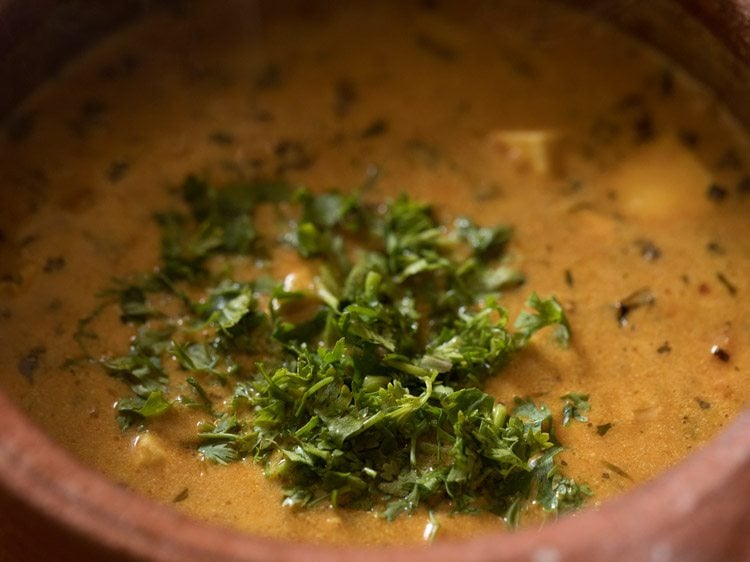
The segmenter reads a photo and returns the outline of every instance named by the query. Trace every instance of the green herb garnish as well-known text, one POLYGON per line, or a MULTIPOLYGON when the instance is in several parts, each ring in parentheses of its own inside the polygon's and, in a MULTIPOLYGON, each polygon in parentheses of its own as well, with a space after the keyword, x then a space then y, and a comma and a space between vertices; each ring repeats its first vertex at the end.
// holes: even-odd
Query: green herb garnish
POLYGON ((589 395, 576 392, 572 392, 560 397, 565 403, 563 407, 562 420, 563 427, 568 425, 572 419, 583 423, 588 422, 588 417, 584 414, 590 410, 589 395))
MULTIPOLYGON (((432 207, 403 196, 387 204, 369 205, 356 194, 295 192, 280 184, 235 185, 219 190, 191 176, 182 187, 187 212, 160 213, 163 263, 154 274, 121 284, 114 292, 124 321, 138 327, 128 355, 104 360, 105 369, 128 384, 134 395, 117 403, 123 428, 187 407, 204 409, 207 417, 195 439, 201 457, 223 465, 250 456, 263 465, 268 476, 281 482, 287 506, 325 504, 376 510, 389 519, 444 503, 455 511, 492 510, 514 526, 522 513, 535 504, 552 513, 578 507, 590 491, 560 473, 554 457, 561 451, 547 406, 520 399, 508 407, 480 389, 540 330, 552 325, 559 343, 567 345, 571 330, 559 302, 533 294, 511 328, 498 292, 521 285, 525 278, 507 263, 505 252, 513 231, 506 227, 481 227, 462 217, 449 227, 439 222, 432 207), (283 244, 296 248, 301 262, 316 268, 314 288, 290 290, 260 274, 252 281, 233 279, 229 269, 215 264, 226 256, 246 256, 253 263, 272 255, 283 244), (257 232, 255 214, 262 205, 272 206, 282 228, 276 233, 257 232), (167 314, 156 305, 167 301, 181 312, 167 314), (179 371, 169 374, 164 366, 171 355, 179 371)), ((563 423, 581 418, 588 406, 583 395, 567 394, 563 423)))

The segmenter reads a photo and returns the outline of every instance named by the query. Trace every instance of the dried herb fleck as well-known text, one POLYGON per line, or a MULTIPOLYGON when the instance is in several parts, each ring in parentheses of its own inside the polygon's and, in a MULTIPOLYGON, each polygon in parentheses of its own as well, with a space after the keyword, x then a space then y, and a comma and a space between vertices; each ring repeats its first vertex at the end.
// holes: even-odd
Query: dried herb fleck
POLYGON ((722 185, 716 183, 712 183, 708 188, 706 192, 706 195, 709 200, 718 203, 723 202, 727 198, 728 194, 727 188, 722 185))
POLYGON ((607 468, 619 476, 631 481, 634 481, 632 477, 624 470, 618 466, 608 461, 602 461, 602 464, 607 468))
POLYGON ((655 298, 648 286, 635 291, 619 301, 615 303, 616 315, 618 323, 622 326, 626 326, 629 322, 629 316, 632 311, 647 306, 652 306, 655 302, 655 298))
POLYGON ((257 75, 255 80, 255 84, 258 89, 263 90, 275 88, 279 87, 282 83, 282 73, 281 66, 276 63, 269 63, 260 70, 257 75))
POLYGON ((349 80, 343 79, 335 83, 334 92, 333 112, 338 117, 344 117, 349 113, 359 97, 357 89, 354 83, 349 80))
POLYGON ((719 272, 716 275, 718 280, 731 296, 737 296, 737 289, 736 285, 729 280, 723 273, 719 272))
POLYGON ((640 251, 641 257, 647 261, 655 261, 662 257, 662 252, 660 248, 650 240, 646 239, 641 239, 636 241, 637 247, 638 245, 640 251))
POLYGON ((58 271, 64 268, 66 264, 66 259, 62 256, 56 256, 54 257, 49 257, 45 263, 43 270, 46 273, 50 273, 58 271))
POLYGON ((362 131, 361 136, 363 138, 370 138, 378 136, 385 134, 388 130, 389 126, 387 121, 381 118, 379 118, 374 120, 362 131))
POLYGON ((40 345, 33 348, 26 353, 21 359, 18 364, 18 372, 30 383, 34 383, 34 375, 38 370, 42 363, 46 352, 46 348, 40 345))
POLYGON ((173 499, 172 502, 175 503, 179 503, 187 499, 189 495, 189 488, 185 488, 179 492, 173 499))
POLYGON ((230 146, 234 144, 236 140, 233 134, 223 131, 213 131, 208 137, 209 141, 217 145, 224 146, 230 146))
POLYGON ((660 345, 657 349, 657 353, 662 354, 666 354, 670 353, 672 349, 670 344, 668 343, 670 342, 664 342, 664 343, 660 345))
POLYGON ((695 400, 698 405, 702 410, 706 410, 711 408, 711 404, 705 400, 699 397, 695 397, 695 400))
POLYGON ((124 178, 128 173, 130 169, 130 164, 127 160, 119 159, 111 163, 107 171, 107 179, 113 184, 118 182, 124 178))
POLYGON ((601 424, 596 426, 596 431, 599 436, 603 436, 607 434, 614 424, 610 422, 610 423, 601 424))
POLYGON ((437 59, 446 62, 452 62, 457 60, 460 56, 458 49, 448 43, 438 39, 430 35, 421 34, 416 37, 416 44, 425 52, 437 59))
POLYGON ((313 159, 305 145, 301 141, 291 140, 282 140, 274 147, 274 153, 277 158, 276 174, 281 175, 288 171, 298 171, 305 170, 311 167, 313 163, 313 159))
POLYGON ((710 350, 711 354, 723 362, 727 362, 730 360, 730 356, 728 352, 719 346, 717 345, 713 345, 710 350))

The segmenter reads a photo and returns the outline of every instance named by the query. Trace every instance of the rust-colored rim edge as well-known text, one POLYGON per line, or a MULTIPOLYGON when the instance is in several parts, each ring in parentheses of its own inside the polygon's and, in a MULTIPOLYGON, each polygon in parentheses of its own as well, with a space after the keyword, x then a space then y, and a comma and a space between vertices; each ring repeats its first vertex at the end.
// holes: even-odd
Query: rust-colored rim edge
POLYGON ((750 0, 737 0, 733 2, 710 0, 678 0, 685 9, 693 14, 708 27, 717 38, 733 51, 738 58, 750 65, 750 0))
POLYGON ((540 528, 511 533, 499 532, 460 542, 442 542, 430 547, 345 548, 305 544, 256 537, 198 522, 123 489, 84 466, 32 424, 7 397, 0 392, 0 412, 4 413, 0 430, 0 487, 73 535, 94 542, 107 551, 136 560, 188 562, 202 560, 243 561, 339 561, 355 559, 362 562, 387 559, 391 562, 425 559, 435 562, 458 560, 480 562, 511 560, 563 561, 588 559, 625 560, 645 559, 682 560, 739 559, 750 554, 750 514, 745 501, 750 495, 750 410, 743 411, 732 425, 705 447, 665 475, 596 510, 587 510, 540 528), (680 523, 690 520, 689 530, 680 523))
POLYGON ((112 30, 148 8, 149 3, 136 0, 118 0, 114 2, 94 2, 86 0, 67 0, 63 2, 56 0, 0 0, 0 92, 0 121, 27 93, 40 84, 73 56, 86 48, 97 38, 112 30))

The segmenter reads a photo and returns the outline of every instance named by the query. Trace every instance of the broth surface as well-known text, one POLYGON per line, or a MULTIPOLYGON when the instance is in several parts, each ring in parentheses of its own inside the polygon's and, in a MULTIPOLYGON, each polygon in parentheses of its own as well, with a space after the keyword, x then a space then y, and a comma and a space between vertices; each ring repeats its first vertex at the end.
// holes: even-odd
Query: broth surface
MULTIPOLYGON (((590 395, 589 421, 559 428, 567 474, 593 488, 593 506, 659 474, 716 434, 749 401, 750 317, 745 298, 750 277, 750 142, 717 101, 681 71, 642 46, 586 16, 539 2, 471 2, 453 4, 361 2, 303 6, 299 11, 246 2, 198 3, 175 12, 155 12, 111 37, 69 65, 18 109, 0 140, 0 364, 0 383, 54 439, 115 481, 193 516, 262 535, 329 543, 410 543, 422 541, 428 520, 426 511, 389 523, 368 512, 326 509, 293 512, 281 505, 281 492, 250 459, 223 467, 201 461, 189 441, 196 419, 175 414, 150 425, 147 433, 120 432, 111 406, 126 390, 96 363, 66 365, 79 352, 74 339, 80 321, 97 308, 97 293, 114 278, 153 268, 159 261, 159 232, 152 213, 176 206, 175 189, 189 172, 218 182, 278 176, 318 191, 371 184, 366 197, 383 201, 405 190, 415 199, 431 202, 446 221, 465 214, 481 225, 510 224, 517 231, 510 247, 515 266, 527 276, 526 285, 501 297, 513 318, 530 292, 556 295, 566 308, 573 332, 572 346, 565 351, 543 336, 535 339, 486 389, 504 403, 523 395, 547 404, 559 419, 560 396, 576 390, 590 395), (628 296, 649 296, 633 306, 628 296)), ((438 513, 441 540, 504 528, 497 516, 438 513)), ((97 352, 125 352, 131 331, 112 309, 96 318, 97 352)), ((281 248, 269 267, 281 276, 302 266, 281 248)))

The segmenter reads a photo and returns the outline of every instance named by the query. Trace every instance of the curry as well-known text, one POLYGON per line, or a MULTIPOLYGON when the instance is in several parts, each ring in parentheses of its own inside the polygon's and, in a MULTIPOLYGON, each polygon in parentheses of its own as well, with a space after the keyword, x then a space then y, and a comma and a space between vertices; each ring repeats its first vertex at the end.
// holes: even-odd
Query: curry
MULTIPOLYGON (((464 418, 483 409, 502 429, 524 403, 541 421, 532 429, 551 438, 523 460, 529 470, 544 456, 569 488, 557 499, 594 506, 656 476, 707 441, 747 404, 750 319, 744 297, 750 275, 750 140, 711 94, 667 60, 596 20, 553 4, 475 2, 445 5, 430 2, 288 6, 234 2, 154 12, 112 36, 63 69, 10 116, 0 143, 1 228, 0 384, 47 432, 82 460, 118 483, 197 518, 267 536, 331 543, 390 544, 469 536, 506 526, 510 506, 485 512, 488 491, 459 511, 457 495, 394 508, 385 518, 378 499, 351 503, 352 487, 339 494, 284 495, 283 478, 270 478, 284 452, 236 448, 239 429, 221 422, 235 393, 235 372, 272 358, 273 344, 259 345, 246 363, 210 356, 217 338, 236 324, 209 326, 215 294, 269 318, 300 326, 323 308, 342 316, 353 297, 342 298, 328 277, 346 279, 364 250, 349 243, 366 238, 365 251, 389 242, 371 242, 401 206, 428 224, 430 257, 420 244, 416 259, 396 270, 371 268, 360 280, 376 296, 392 274, 409 290, 389 294, 391 308, 413 297, 415 315, 456 288, 445 281, 459 279, 469 261, 494 273, 493 282, 473 280, 454 311, 482 316, 503 341, 523 339, 509 357, 483 357, 468 371, 481 372, 482 397, 459 408, 464 418), (134 394, 124 362, 144 331, 171 328, 159 356, 170 379, 167 392, 134 394), (165 254, 185 265, 186 241, 209 241, 200 225, 218 200, 239 190, 254 202, 225 205, 215 225, 222 235, 191 274, 167 274, 179 287, 164 290, 165 254), (335 223, 310 219, 320 205, 337 208, 335 223), (515 318, 540 318, 554 310, 531 334, 515 318), (212 283, 195 283, 192 273, 208 274, 212 283), (373 228, 349 227, 355 216, 373 228), (194 302, 189 317, 180 306, 194 302)), ((441 384, 445 396, 465 383, 446 382, 456 363, 439 354, 455 333, 420 351, 420 362, 403 367, 404 331, 388 345, 380 331, 376 356, 412 376, 407 399, 415 402, 441 384)), ((377 391, 388 387, 377 367, 363 377, 377 391)), ((545 517, 532 497, 525 522, 535 525, 545 517)), ((420 342, 431 327, 417 320, 412 336, 420 342)), ((317 431, 308 416, 295 435, 317 431)), ((258 412, 269 412, 269 402, 250 402, 258 412)), ((329 344, 348 334, 339 324, 329 344)), ((446 429, 435 421, 429 439, 446 429)), ((245 397, 257 401, 258 385, 245 397)), ((312 404, 317 388, 304 395, 312 404)))

